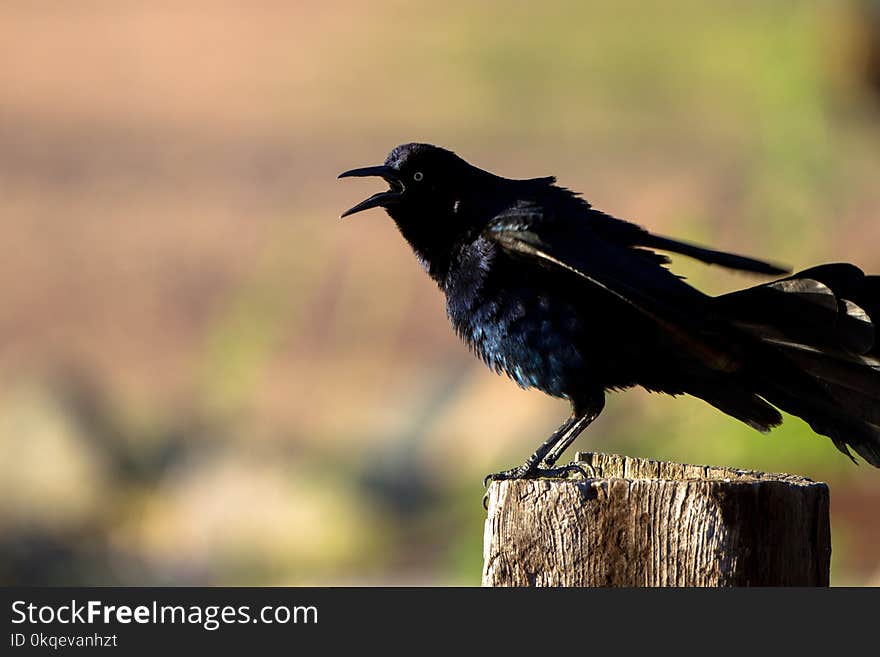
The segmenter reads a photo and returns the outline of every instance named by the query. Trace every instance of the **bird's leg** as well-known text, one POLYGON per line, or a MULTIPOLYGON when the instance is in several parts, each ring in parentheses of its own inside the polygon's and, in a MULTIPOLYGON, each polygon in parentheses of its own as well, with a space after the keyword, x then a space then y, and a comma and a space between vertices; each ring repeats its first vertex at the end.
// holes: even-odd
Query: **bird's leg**
POLYGON ((552 469, 562 454, 574 441, 601 413, 604 408, 604 393, 600 391, 585 404, 581 403, 575 404, 573 416, 577 416, 578 420, 568 433, 555 444, 544 457, 541 465, 548 469, 552 469))
POLYGON ((574 404, 572 414, 520 467, 488 475, 483 482, 522 478, 553 477, 562 477, 573 471, 579 471, 586 477, 586 473, 581 466, 571 465, 558 468, 553 467, 560 456, 578 436, 601 412, 604 407, 604 395, 600 392, 586 404, 574 404))
POLYGON ((494 481, 523 478, 552 477, 562 477, 573 471, 579 471, 586 476, 585 472, 578 466, 567 466, 559 468, 542 467, 546 457, 556 444, 563 443, 567 446, 582 430, 581 423, 583 418, 573 415, 532 454, 522 465, 512 469, 487 475, 484 480, 484 486, 489 480, 494 481))

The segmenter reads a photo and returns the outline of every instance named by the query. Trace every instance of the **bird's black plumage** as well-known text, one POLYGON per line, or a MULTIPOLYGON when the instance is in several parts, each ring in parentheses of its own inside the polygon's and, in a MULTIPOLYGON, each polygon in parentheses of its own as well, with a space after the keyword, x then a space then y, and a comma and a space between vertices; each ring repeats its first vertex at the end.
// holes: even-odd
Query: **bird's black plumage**
POLYGON ((880 276, 867 276, 851 264, 827 264, 748 289, 713 298, 697 290, 667 269, 668 259, 655 250, 684 254, 707 263, 762 274, 784 275, 787 270, 772 264, 657 236, 636 225, 599 212, 577 194, 556 185, 553 177, 520 180, 505 179, 472 166, 450 151, 427 144, 403 144, 392 151, 382 166, 348 171, 340 176, 382 176, 391 187, 349 210, 343 216, 372 207, 384 207, 429 274, 446 295, 447 313, 457 333, 488 366, 520 384, 572 402, 572 416, 520 467, 495 476, 501 478, 563 472, 552 469, 562 452, 603 409, 605 391, 639 386, 664 393, 692 395, 763 432, 783 421, 777 408, 799 416, 848 455, 848 445, 872 465, 880 465, 880 276))

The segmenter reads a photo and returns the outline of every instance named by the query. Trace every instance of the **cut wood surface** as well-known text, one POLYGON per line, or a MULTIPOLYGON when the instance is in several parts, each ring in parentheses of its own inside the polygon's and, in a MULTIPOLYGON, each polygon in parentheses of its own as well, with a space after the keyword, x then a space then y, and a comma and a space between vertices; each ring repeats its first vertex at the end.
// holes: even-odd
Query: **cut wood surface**
POLYGON ((777 585, 828 586, 830 559, 829 494, 827 485, 798 476, 654 461, 615 455, 578 453, 575 462, 592 475, 588 478, 515 480, 492 482, 489 491, 488 517, 485 524, 483 586, 770 586, 777 585))

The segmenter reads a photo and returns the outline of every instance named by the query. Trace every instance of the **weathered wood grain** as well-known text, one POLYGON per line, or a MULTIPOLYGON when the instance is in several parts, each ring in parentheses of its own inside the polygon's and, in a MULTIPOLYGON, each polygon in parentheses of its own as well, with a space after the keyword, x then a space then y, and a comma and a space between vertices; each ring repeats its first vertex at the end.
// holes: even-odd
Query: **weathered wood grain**
POLYGON ((485 529, 483 586, 828 586, 830 558, 829 496, 827 485, 796 476, 652 461, 615 455, 579 453, 574 461, 595 475, 587 480, 514 480, 491 483, 485 529))

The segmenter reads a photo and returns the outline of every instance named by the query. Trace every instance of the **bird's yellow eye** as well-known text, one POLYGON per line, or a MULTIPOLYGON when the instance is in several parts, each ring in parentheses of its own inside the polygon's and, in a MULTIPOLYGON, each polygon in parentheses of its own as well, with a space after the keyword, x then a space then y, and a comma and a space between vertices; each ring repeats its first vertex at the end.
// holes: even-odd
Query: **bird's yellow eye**
POLYGON ((415 172, 413 176, 413 179, 417 182, 419 182, 423 180, 424 176, 422 172, 415 172))

